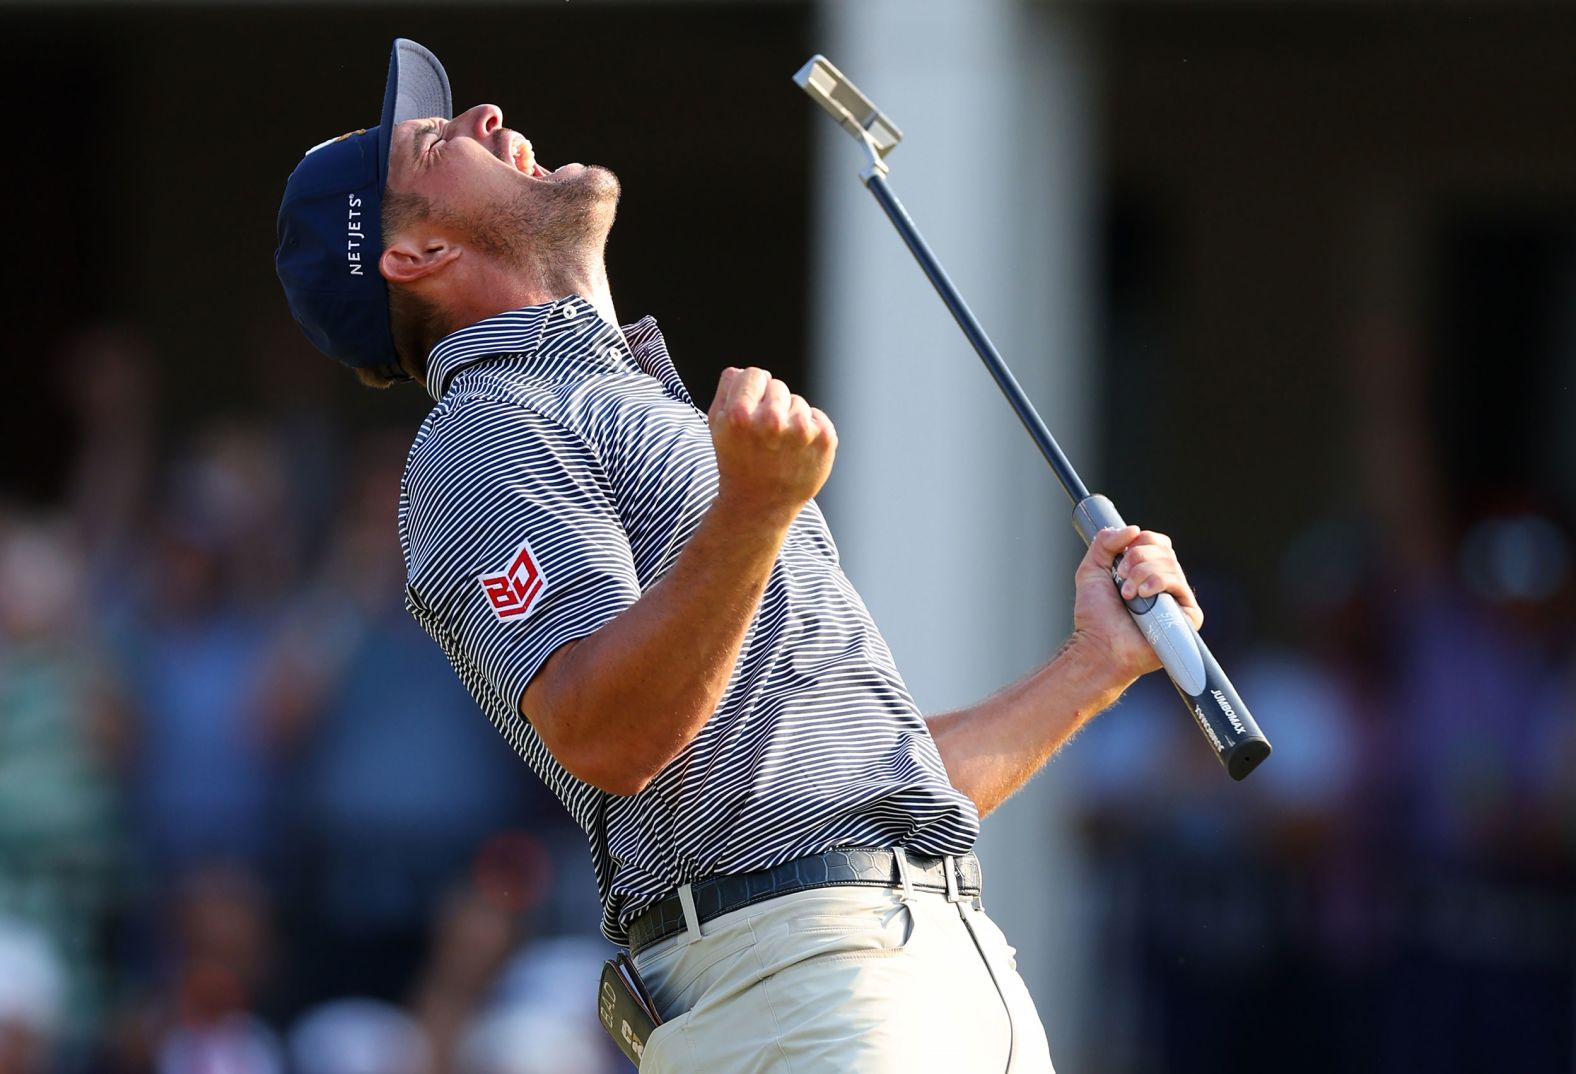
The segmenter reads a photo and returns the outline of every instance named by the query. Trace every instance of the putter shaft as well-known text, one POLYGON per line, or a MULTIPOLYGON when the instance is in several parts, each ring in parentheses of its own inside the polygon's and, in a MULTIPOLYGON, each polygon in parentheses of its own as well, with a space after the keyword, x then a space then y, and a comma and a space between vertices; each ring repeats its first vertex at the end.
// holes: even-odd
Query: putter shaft
POLYGON ((1086 499, 1090 493, 982 327, 882 175, 873 171, 862 178, 889 218, 960 327, 1049 465, 1068 496, 1075 505, 1086 499))
MULTIPOLYGON (((888 183, 885 157, 902 136, 894 124, 826 59, 816 55, 795 75, 795 81, 865 147, 869 162, 860 175, 915 258, 1041 452, 1074 505, 1073 524, 1087 545, 1093 542, 1100 529, 1125 525, 1113 503, 1102 495, 1091 495, 888 183)), ((1160 659, 1189 712, 1233 780, 1242 780, 1271 753, 1270 745, 1215 658, 1169 593, 1123 600, 1133 621, 1160 659)), ((1110 571, 1119 596, 1123 583, 1119 556, 1110 571)))

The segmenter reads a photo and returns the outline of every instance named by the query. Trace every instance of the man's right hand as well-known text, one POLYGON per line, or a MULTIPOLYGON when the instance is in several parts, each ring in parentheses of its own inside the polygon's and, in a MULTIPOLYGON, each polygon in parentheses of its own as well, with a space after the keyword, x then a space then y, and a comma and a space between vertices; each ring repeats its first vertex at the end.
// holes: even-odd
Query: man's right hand
POLYGON ((708 416, 719 470, 719 501, 740 512, 785 528, 823 485, 831 471, 838 437, 830 419, 764 370, 729 368, 723 372, 708 416))

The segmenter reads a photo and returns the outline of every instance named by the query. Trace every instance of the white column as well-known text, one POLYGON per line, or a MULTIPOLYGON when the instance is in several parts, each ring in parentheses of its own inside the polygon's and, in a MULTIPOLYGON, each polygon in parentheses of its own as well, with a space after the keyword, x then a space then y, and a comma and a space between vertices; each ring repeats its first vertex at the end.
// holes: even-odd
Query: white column
MULTIPOLYGON (((814 384, 842 439, 837 466, 823 500, 850 575, 878 620, 919 703, 930 713, 982 698, 1047 659, 1070 628, 1071 574, 1082 549, 1069 524, 1069 503, 1006 403, 858 176, 864 154, 855 142, 818 111, 814 384)), ((816 45, 904 129, 904 142, 890 157, 891 183, 1070 457, 1087 461, 1093 324, 1091 56, 1077 13, 1002 0, 828 0, 816 45)), ((1019 948, 1020 969, 1037 998, 1059 1064, 1077 1070, 1081 997, 1099 987, 1084 975, 1079 869, 1067 822, 1065 786, 1053 765, 986 822, 980 849, 986 866, 986 906, 1019 948)))

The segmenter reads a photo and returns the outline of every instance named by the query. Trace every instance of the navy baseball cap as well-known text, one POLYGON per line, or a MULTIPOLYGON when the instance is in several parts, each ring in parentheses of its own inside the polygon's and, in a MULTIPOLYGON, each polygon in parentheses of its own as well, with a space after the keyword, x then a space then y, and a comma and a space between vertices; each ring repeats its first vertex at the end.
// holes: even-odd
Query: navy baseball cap
POLYGON ((453 117, 448 77, 437 57, 418 43, 403 38, 394 41, 379 126, 342 135, 309 149, 288 179, 277 219, 276 270, 295 321, 315 346, 348 367, 363 368, 397 364, 390 323, 387 285, 377 268, 381 252, 381 201, 388 174, 389 143, 395 125, 414 118, 453 117))

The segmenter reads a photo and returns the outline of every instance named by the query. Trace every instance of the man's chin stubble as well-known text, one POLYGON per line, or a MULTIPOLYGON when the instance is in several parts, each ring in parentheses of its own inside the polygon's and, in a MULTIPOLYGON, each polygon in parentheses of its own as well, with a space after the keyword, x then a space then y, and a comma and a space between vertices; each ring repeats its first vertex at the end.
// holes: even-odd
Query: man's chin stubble
POLYGON ((591 259, 599 258, 616 212, 621 186, 614 172, 595 164, 563 182, 535 184, 528 195, 505 203, 483 217, 465 220, 462 225, 472 244, 489 256, 525 271, 546 282, 567 273, 575 273, 591 259))
POLYGON ((579 180, 593 188, 599 197, 609 199, 616 203, 621 194, 621 185, 615 173, 602 165, 589 165, 579 180))

